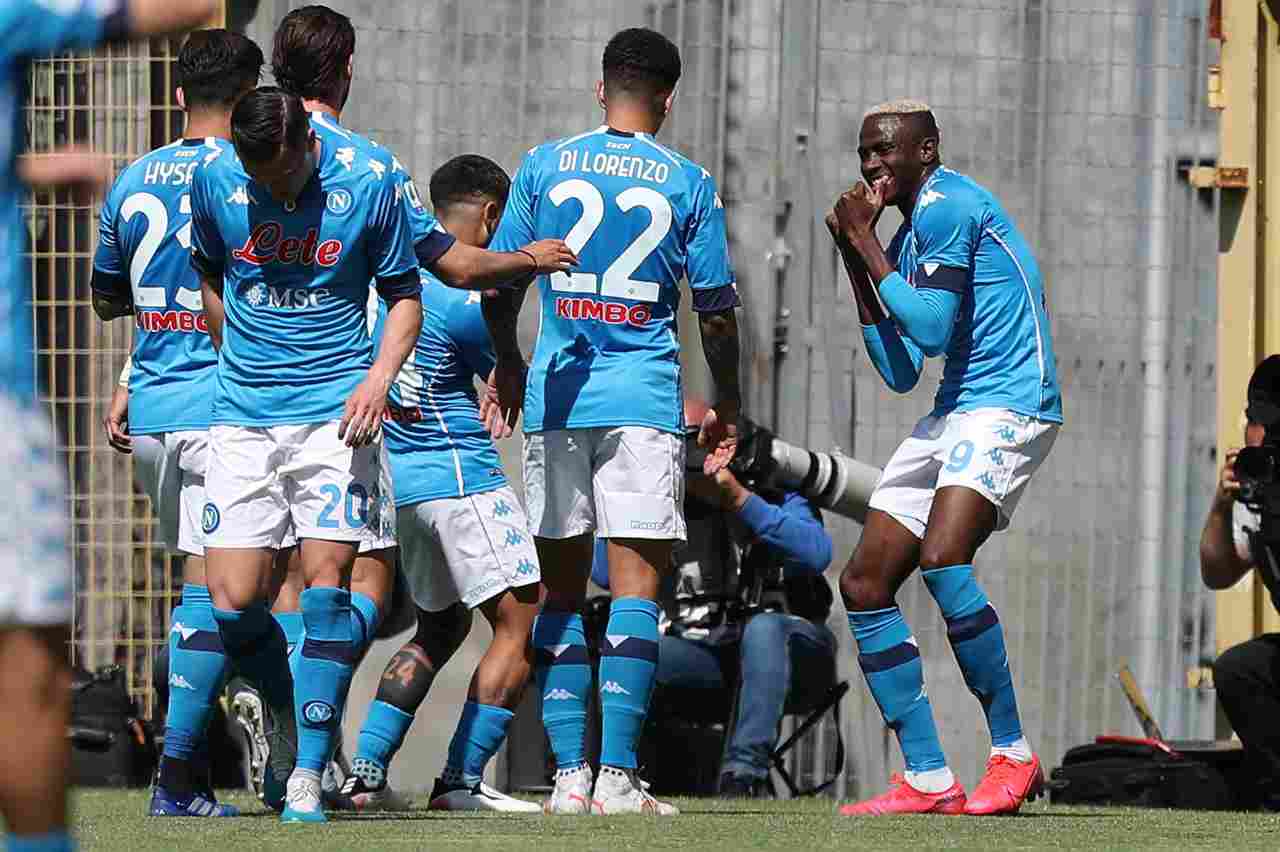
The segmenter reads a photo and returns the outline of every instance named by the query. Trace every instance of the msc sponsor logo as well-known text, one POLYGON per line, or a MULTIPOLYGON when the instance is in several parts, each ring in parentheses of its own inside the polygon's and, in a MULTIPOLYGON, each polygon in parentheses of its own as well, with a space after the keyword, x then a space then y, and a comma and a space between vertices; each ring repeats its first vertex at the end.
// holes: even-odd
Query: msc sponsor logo
POLYGON ((164 311, 144 310, 136 313, 135 322, 137 329, 149 332, 157 332, 208 333, 208 323, 204 314, 185 310, 168 310, 164 311))
POLYGON ((211 502, 207 502, 203 508, 201 521, 202 529, 205 534, 209 534, 215 531, 220 524, 220 512, 216 505, 211 502))
POLYGON ((245 288, 244 300, 253 307, 264 307, 282 309, 290 309, 315 308, 330 297, 330 290, 326 288, 286 287, 273 287, 259 282, 245 288))
POLYGON ((353 205, 353 200, 350 192, 344 189, 339 188, 328 193, 326 199, 326 208, 331 213, 339 216, 346 215, 351 209, 353 205))
POLYGON ((244 244, 231 252, 234 258, 257 266, 273 262, 306 266, 316 265, 327 268, 336 265, 339 260, 343 246, 342 242, 336 239, 319 240, 318 228, 309 228, 303 238, 284 237, 281 223, 274 221, 265 221, 255 226, 244 244))
POLYGON ((643 326, 651 320, 652 313, 649 306, 642 304, 629 306, 614 302, 602 302, 595 299, 583 297, 557 297, 555 304, 556 316, 563 319, 580 320, 594 320, 616 325, 628 324, 634 326, 643 326))
POLYGON ((322 725, 332 720, 335 715, 335 711, 334 707, 326 702, 318 700, 313 700, 303 705, 302 712, 303 718, 308 722, 317 725, 322 725))

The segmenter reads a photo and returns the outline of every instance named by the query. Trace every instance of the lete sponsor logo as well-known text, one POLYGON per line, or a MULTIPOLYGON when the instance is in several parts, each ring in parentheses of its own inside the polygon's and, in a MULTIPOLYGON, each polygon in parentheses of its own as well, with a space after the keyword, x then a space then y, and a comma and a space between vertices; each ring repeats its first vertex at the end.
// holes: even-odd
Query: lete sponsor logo
POLYGON ((284 237, 281 223, 274 221, 265 221, 255 226, 242 246, 232 251, 233 258, 258 266, 273 262, 306 266, 317 265, 328 268, 337 264, 343 248, 342 242, 336 239, 319 240, 318 228, 313 227, 308 229, 304 237, 284 237))

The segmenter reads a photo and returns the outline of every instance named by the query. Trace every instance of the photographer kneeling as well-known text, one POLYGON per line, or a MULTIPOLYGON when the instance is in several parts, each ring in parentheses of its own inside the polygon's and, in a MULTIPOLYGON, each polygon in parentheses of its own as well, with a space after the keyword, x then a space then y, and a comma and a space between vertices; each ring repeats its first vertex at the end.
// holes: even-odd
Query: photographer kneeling
MULTIPOLYGON (((761 796, 767 793, 770 762, 784 708, 818 704, 834 681, 836 641, 824 623, 834 599, 823 573, 831 561, 832 543, 817 509, 800 493, 763 489, 754 494, 727 468, 711 478, 701 474, 701 462, 688 464, 684 508, 689 540, 673 552, 674 570, 660 597, 664 618, 656 679, 662 693, 686 695, 700 707, 728 706, 734 686, 741 681, 734 729, 729 733, 718 791, 725 796, 761 796)), ((690 398, 685 401, 685 423, 701 423, 707 403, 690 398)), ((607 565, 601 548, 597 547, 593 580, 607 588, 607 565)))
MULTIPOLYGON (((1203 581, 1214 591, 1229 588, 1254 569, 1270 594, 1273 605, 1280 609, 1280 488, 1275 461, 1280 452, 1280 355, 1272 355, 1257 366, 1249 382, 1245 449, 1228 451, 1201 539, 1200 554, 1203 581)), ((1239 737, 1257 782, 1263 807, 1280 811, 1280 634, 1265 634, 1226 650, 1213 665, 1215 689, 1226 716, 1239 737)))

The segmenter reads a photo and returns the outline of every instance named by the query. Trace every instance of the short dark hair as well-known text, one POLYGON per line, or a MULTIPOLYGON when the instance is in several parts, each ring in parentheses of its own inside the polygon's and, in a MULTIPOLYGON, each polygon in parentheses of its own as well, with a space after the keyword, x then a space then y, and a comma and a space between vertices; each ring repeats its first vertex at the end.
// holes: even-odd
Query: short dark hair
POLYGON ((230 107, 241 94, 257 85, 264 60, 263 52, 257 44, 245 36, 225 29, 205 29, 193 31, 179 50, 176 66, 177 86, 182 88, 186 107, 230 107))
POLYGON ((669 92, 674 89, 681 75, 681 61, 678 48, 662 34, 648 28, 630 28, 619 32, 611 38, 605 49, 602 60, 603 78, 607 94, 625 93, 645 97, 652 97, 669 92))
POLYGON ((272 70, 277 83, 283 89, 302 98, 323 99, 339 95, 341 82, 355 47, 355 30, 348 17, 324 5, 309 5, 291 11, 282 19, 275 32, 273 43, 272 70))
POLYGON ((1248 386, 1246 416, 1249 421, 1260 424, 1268 428, 1269 433, 1274 427, 1280 426, 1280 353, 1268 357, 1258 364, 1251 377, 1248 386))
POLYGON ((510 180, 504 169, 494 161, 479 155, 468 154, 455 157, 438 168, 431 176, 429 190, 431 201, 438 217, 455 203, 478 198, 492 200, 504 206, 510 190, 510 180))
POLYGON ((282 147, 296 148, 305 144, 310 126, 307 113, 298 97, 277 87, 260 87, 249 92, 236 103, 231 116, 232 142, 239 157, 250 162, 267 162, 274 159, 282 147))

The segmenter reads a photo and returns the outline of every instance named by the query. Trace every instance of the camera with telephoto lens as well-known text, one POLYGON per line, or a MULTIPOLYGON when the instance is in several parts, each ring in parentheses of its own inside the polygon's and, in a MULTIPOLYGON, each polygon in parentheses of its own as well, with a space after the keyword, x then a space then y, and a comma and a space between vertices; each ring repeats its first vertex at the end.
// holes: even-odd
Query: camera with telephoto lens
POLYGON ((1265 442, 1262 446, 1242 448, 1236 457, 1233 468, 1240 485, 1239 499, 1248 506, 1265 514, 1270 507, 1280 513, 1280 445, 1265 442))
MULTIPOLYGON (((817 506, 861 522, 865 520, 867 505, 881 471, 877 468, 836 453, 826 453, 800 448, 785 442, 768 429, 744 417, 739 423, 737 451, 729 466, 730 471, 746 486, 755 491, 771 489, 799 492, 817 506)), ((707 450, 697 446, 698 426, 686 428, 686 470, 691 473, 701 473, 707 450)))

